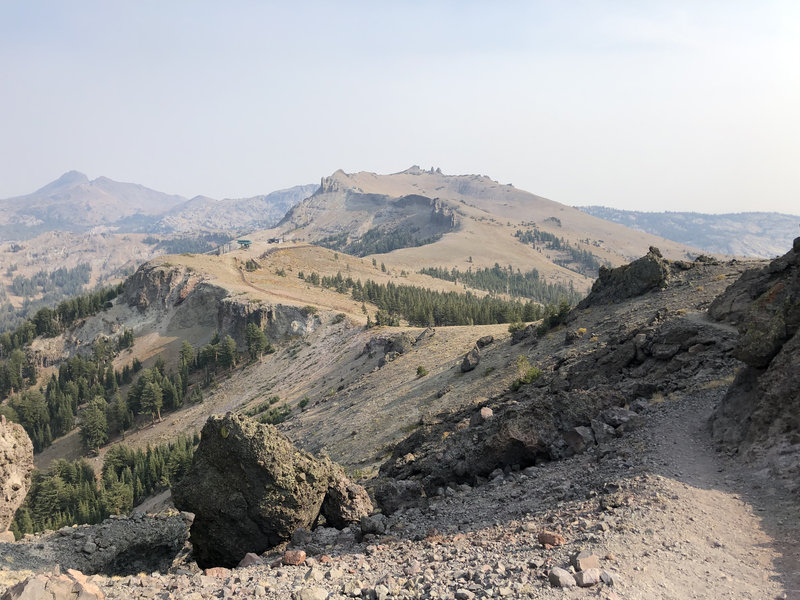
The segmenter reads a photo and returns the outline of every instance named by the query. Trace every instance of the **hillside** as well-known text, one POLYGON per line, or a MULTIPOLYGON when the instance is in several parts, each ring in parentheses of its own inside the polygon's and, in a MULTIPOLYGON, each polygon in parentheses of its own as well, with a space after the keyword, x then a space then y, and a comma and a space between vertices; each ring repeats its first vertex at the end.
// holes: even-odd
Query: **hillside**
POLYGON ((707 214, 688 212, 647 212, 622 210, 598 206, 577 207, 590 215, 694 247, 709 253, 760 258, 771 258, 782 254, 798 234, 800 223, 800 216, 775 213, 754 212, 723 214, 707 214))
POLYGON ((120 282, 145 261, 162 254, 210 251, 244 232, 272 226, 280 220, 289 208, 316 190, 316 185, 299 186, 251 198, 216 200, 205 197, 190 199, 161 193, 136 184, 116 182, 104 177, 90 181, 84 174, 72 171, 31 194, 0 201, 0 332, 13 328, 41 306, 53 306, 60 300, 97 286, 120 282), (53 277, 52 273, 58 269, 76 271, 53 277))
MULTIPOLYGON (((292 544, 316 556, 303 567, 258 565, 183 579, 179 574, 137 578, 143 596, 171 585, 185 595, 222 591, 228 578, 240 577, 242 595, 258 596, 257 582, 263 582, 266 597, 289 597, 313 586, 338 595, 348 589, 388 590, 398 596, 491 594, 542 599, 553 594, 550 573, 581 549, 591 549, 614 578, 599 586, 607 597, 662 598, 717 598, 722 594, 753 598, 778 596, 796 584, 797 504, 790 501, 794 483, 780 463, 757 463, 758 472, 711 449, 704 421, 734 379, 736 329, 706 316, 710 303, 758 262, 666 261, 656 251, 596 281, 592 295, 561 323, 509 332, 507 326, 365 329, 359 301, 298 278, 299 270, 330 274, 341 271, 360 278, 454 285, 420 275, 383 271, 369 260, 299 243, 279 246, 258 242, 249 249, 218 256, 175 256, 156 260, 138 270, 114 306, 70 333, 33 346, 46 361, 84 347, 101 332, 111 336, 122 327, 134 327, 136 343, 114 360, 117 366, 138 357, 150 366, 159 352, 174 366, 181 340, 205 344, 213 327, 243 343, 243 323, 259 323, 276 345, 276 352, 224 372, 203 390, 203 401, 164 413, 161 424, 142 419, 127 433, 125 443, 142 448, 174 438, 179 432, 199 429, 210 412, 246 411, 257 416, 271 396, 289 407, 289 418, 278 426, 300 447, 324 451, 365 479, 387 514, 382 530, 356 526, 343 532, 323 526, 292 544), (465 354, 484 336, 478 368, 464 372, 461 366, 465 354), (565 539, 553 548, 542 547, 536 536, 544 530, 555 531, 565 539), (409 577, 424 565, 437 567, 430 579, 409 577), (396 486, 394 509, 380 489, 396 486), (465 567, 479 575, 462 578, 465 567)), ((35 538, 7 549, 17 565, 41 565, 49 555, 82 568, 129 574, 120 567, 92 567, 79 548, 95 530, 78 528, 78 552, 67 549, 60 533, 35 538)), ((127 579, 100 577, 94 579, 110 598, 130 596, 127 579)), ((38 456, 39 465, 66 454, 72 442, 66 437, 38 456)), ((199 573, 191 561, 179 556, 177 569, 199 573)), ((25 572, 10 571, 5 582, 23 579, 25 572)), ((138 552, 135 559, 148 566, 146 553, 138 552)))
POLYGON ((495 181, 482 175, 447 176, 434 169, 428 171, 413 167, 389 176, 366 172, 348 174, 341 171, 322 179, 319 191, 292 209, 270 235, 277 231, 290 239, 321 243, 336 249, 368 255, 379 249, 373 240, 396 241, 389 248, 394 250, 380 259, 401 270, 415 270, 421 265, 453 267, 464 270, 470 267, 491 267, 496 263, 522 269, 536 269, 549 280, 587 291, 601 264, 616 266, 646 252, 649 246, 657 244, 668 257, 681 258, 700 253, 696 249, 598 219, 575 209, 495 181), (523 237, 514 237, 518 230, 523 237))

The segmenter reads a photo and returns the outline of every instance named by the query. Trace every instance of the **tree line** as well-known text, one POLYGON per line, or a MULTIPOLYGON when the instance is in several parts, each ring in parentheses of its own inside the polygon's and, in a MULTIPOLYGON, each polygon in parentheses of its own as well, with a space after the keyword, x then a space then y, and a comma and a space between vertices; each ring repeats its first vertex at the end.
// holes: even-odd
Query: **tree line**
POLYGON ((98 523, 109 516, 130 513, 134 506, 153 494, 165 489, 180 480, 190 467, 195 445, 200 441, 198 436, 191 437, 182 435, 176 441, 143 450, 120 445, 110 448, 105 458, 99 482, 90 464, 83 459, 72 462, 60 459, 45 471, 34 470, 31 487, 22 506, 18 509, 10 528, 18 540, 23 534, 55 529, 75 524, 98 523))
MULTIPOLYGON (((61 268, 49 273, 41 270, 30 277, 16 275, 8 286, 8 292, 23 298, 23 303, 20 308, 16 308, 8 301, 5 287, 0 284, 0 332, 11 330, 20 325, 27 317, 32 315, 43 306, 53 307, 63 298, 78 295, 90 281, 91 269, 89 264, 83 263, 71 269, 61 268)), ((16 269, 16 265, 11 265, 7 270, 6 274, 10 277, 16 269)))
POLYGON ((520 242, 534 246, 541 244, 547 248, 566 254, 566 258, 554 258, 553 263, 588 276, 596 277, 601 263, 594 254, 587 250, 574 247, 568 241, 553 234, 534 227, 533 229, 517 230, 514 235, 520 242))
MULTIPOLYGON (((316 272, 304 277, 307 282, 319 281, 321 286, 332 289, 344 294, 350 294, 355 301, 370 302, 379 308, 375 318, 375 325, 398 325, 401 317, 411 325, 423 327, 432 326, 479 325, 539 320, 546 312, 546 307, 532 301, 507 300, 489 295, 479 297, 471 293, 442 292, 416 286, 400 285, 392 283, 380 284, 368 279, 365 283, 350 277, 344 278, 340 272, 335 276, 320 277, 316 272)), ((368 316, 368 325, 373 323, 368 316)))
POLYGON ((14 330, 0 334, 0 357, 8 357, 13 350, 20 349, 28 345, 38 336, 53 337, 59 334, 71 326, 79 319, 90 316, 111 307, 111 303, 122 291, 124 284, 120 284, 66 300, 62 301, 53 309, 45 307, 38 310, 31 318, 26 320, 14 330))
POLYGON ((566 286, 556 283, 548 283, 539 273, 536 269, 523 273, 518 269, 514 270, 512 266, 502 267, 496 262, 493 267, 462 272, 455 268, 448 269, 444 267, 428 267, 421 269, 418 273, 444 280, 463 284, 476 289, 480 289, 494 293, 504 293, 509 295, 528 299, 543 303, 557 303, 565 297, 570 304, 575 304, 581 300, 582 296, 573 289, 572 285, 566 286))

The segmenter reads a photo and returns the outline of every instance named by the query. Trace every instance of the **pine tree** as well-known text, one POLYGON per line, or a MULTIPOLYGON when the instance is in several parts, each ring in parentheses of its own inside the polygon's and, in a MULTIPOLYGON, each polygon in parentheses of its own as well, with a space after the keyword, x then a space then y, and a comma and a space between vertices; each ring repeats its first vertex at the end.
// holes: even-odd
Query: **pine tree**
POLYGON ((108 441, 108 427, 105 411, 106 401, 100 396, 91 401, 82 414, 81 437, 83 443, 86 448, 91 451, 95 451, 108 441))

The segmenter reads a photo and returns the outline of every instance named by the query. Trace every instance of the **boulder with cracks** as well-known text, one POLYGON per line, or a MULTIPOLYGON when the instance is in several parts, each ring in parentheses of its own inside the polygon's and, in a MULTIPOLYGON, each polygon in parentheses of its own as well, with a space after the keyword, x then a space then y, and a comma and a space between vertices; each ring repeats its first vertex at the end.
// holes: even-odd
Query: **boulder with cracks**
POLYGON ((347 480, 342 469, 326 457, 319 458, 298 449, 273 426, 261 424, 244 416, 230 413, 210 417, 202 430, 202 437, 189 472, 173 490, 174 503, 181 509, 196 513, 191 530, 191 540, 197 562, 203 568, 215 566, 234 567, 249 552, 259 554, 290 539, 294 531, 300 527, 311 529, 322 513, 328 523, 340 526, 355 522, 372 511, 371 503, 363 489, 347 480))

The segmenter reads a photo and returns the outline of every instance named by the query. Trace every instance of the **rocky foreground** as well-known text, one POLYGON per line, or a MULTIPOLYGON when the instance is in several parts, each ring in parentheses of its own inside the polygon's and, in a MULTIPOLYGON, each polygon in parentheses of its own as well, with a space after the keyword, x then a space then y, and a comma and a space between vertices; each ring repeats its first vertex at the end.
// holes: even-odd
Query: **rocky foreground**
MULTIPOLYGON (((574 457, 515 472, 498 471, 486 485, 449 487, 417 507, 400 509, 389 517, 371 516, 344 530, 322 527, 314 531, 298 530, 287 547, 261 556, 247 555, 244 567, 200 569, 179 552, 169 573, 137 573, 124 576, 94 575, 85 582, 97 587, 94 595, 80 597, 189 599, 214 598, 552 598, 756 598, 796 598, 798 549, 800 514, 789 496, 749 479, 749 474, 707 446, 703 422, 722 390, 711 389, 641 408, 641 426, 623 438, 613 438, 574 457)), ((23 567, 22 547, 48 546, 48 538, 67 536, 60 532, 16 544, 2 545, 4 587, 31 573, 11 570, 23 567)), ((77 526, 70 535, 91 536, 95 528, 77 526)), ((71 577, 67 574, 39 578, 53 581, 71 577)), ((4 598, 24 597, 8 592, 4 598)))

